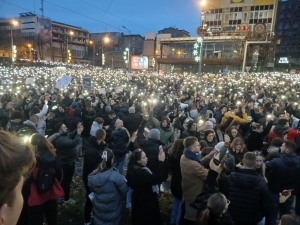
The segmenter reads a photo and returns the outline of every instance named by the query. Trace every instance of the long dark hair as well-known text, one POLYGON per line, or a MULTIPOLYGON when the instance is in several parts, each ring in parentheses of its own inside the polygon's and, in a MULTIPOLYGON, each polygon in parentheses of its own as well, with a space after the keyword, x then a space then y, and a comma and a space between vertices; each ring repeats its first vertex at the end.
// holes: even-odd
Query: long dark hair
POLYGON ((175 157, 174 158, 178 159, 179 158, 180 158, 183 153, 184 150, 183 139, 179 139, 177 140, 173 143, 173 144, 171 148, 171 155, 175 157))
POLYGON ((207 203, 207 207, 201 214, 199 219, 198 220, 198 224, 201 225, 208 225, 209 220, 213 217, 217 218, 221 216, 223 212, 226 207, 227 201, 224 201, 224 199, 226 199, 223 194, 219 193, 215 193, 217 194, 214 194, 209 198, 207 203))
POLYGON ((32 134, 29 139, 29 142, 34 148, 36 155, 38 155, 40 151, 44 150, 48 150, 53 156, 56 156, 56 150, 51 142, 42 135, 37 133, 33 134, 32 134))

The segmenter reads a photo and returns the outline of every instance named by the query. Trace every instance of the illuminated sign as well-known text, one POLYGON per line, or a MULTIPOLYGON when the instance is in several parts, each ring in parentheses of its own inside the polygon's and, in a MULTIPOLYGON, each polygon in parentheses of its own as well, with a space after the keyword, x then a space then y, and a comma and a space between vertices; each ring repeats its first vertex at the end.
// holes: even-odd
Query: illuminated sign
POLYGON ((148 68, 148 57, 144 56, 132 56, 131 59, 131 69, 140 70, 147 70, 148 68))
POLYGON ((232 4, 239 3, 244 3, 244 0, 230 0, 231 5, 232 4))
POLYGON ((289 61, 287 57, 282 57, 280 58, 278 63, 284 64, 289 63, 289 61))

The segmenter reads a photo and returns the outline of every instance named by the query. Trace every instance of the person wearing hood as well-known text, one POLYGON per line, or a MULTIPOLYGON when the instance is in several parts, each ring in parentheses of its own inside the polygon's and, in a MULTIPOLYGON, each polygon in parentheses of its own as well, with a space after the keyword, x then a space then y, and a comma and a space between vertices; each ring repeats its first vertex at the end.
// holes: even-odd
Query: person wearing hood
POLYGON ((90 133, 91 136, 95 136, 97 130, 102 129, 104 122, 104 120, 102 118, 98 117, 93 121, 91 128, 90 133))
POLYGON ((269 133, 268 140, 268 145, 269 147, 272 141, 275 137, 278 137, 284 140, 288 140, 289 141, 294 142, 295 138, 299 136, 300 136, 300 135, 298 130, 292 130, 289 126, 289 121, 286 119, 279 119, 273 130, 269 133))
POLYGON ((90 188, 90 190, 94 192, 93 207, 93 218, 94 224, 118 225, 122 224, 123 209, 123 205, 122 203, 123 199, 126 195, 128 188, 125 178, 113 167, 114 156, 113 151, 109 149, 105 149, 102 154, 102 162, 97 169, 94 170, 92 174, 88 178, 88 185, 90 188))
POLYGON ((114 105, 113 109, 116 114, 117 117, 120 117, 118 118, 122 120, 124 116, 124 113, 119 110, 121 110, 121 106, 119 105, 114 105))
POLYGON ((86 200, 84 208, 84 219, 85 224, 89 224, 91 219, 90 217, 92 210, 93 207, 92 202, 89 197, 89 195, 91 192, 88 186, 88 177, 97 167, 102 161, 102 154, 105 147, 105 142, 104 142, 106 135, 106 133, 104 129, 98 129, 95 133, 95 134, 87 138, 84 145, 85 149, 84 159, 83 170, 82 178, 85 186, 86 192, 86 200))
POLYGON ((20 111, 16 110, 14 110, 11 114, 10 119, 6 126, 6 130, 10 132, 15 133, 18 131, 20 124, 21 120, 22 122, 23 117, 22 113, 20 111))
MULTIPOLYGON (((268 181, 269 189, 270 204, 270 208, 269 213, 266 219, 266 225, 275 225, 280 209, 278 201, 279 194, 284 190, 292 190, 292 195, 285 203, 286 208, 290 211, 294 202, 294 194, 298 192, 300 184, 300 179, 299 175, 300 173, 300 158, 295 152, 297 147, 296 144, 290 141, 285 141, 282 145, 280 150, 282 155, 281 158, 274 158, 273 160, 266 162, 266 177, 268 181)), ((296 208, 298 203, 296 200, 296 208)))
POLYGON ((58 224, 58 207, 57 200, 64 196, 64 192, 60 184, 62 177, 62 173, 56 155, 56 150, 52 144, 43 136, 40 134, 33 134, 29 139, 29 143, 34 147, 36 154, 36 166, 31 175, 31 179, 28 180, 30 186, 30 190, 29 194, 28 199, 25 199, 26 204, 28 204, 29 224, 43 225, 45 214, 47 224, 52 225, 58 224), (37 188, 41 185, 37 182, 39 182, 38 171, 43 167, 48 167, 52 169, 54 177, 53 185, 50 189, 43 193, 37 188))
POLYGON ((149 116, 149 120, 152 124, 154 129, 155 128, 158 129, 160 133, 160 140, 163 144, 164 151, 167 153, 168 153, 168 151, 171 147, 174 141, 174 132, 172 128, 171 129, 169 120, 170 121, 168 117, 162 117, 161 122, 162 123, 158 124, 154 121, 153 116, 153 108, 150 108, 149 116))
POLYGON ((184 138, 192 136, 197 138, 199 142, 201 140, 201 136, 199 132, 197 130, 197 123, 193 120, 189 120, 187 126, 187 130, 186 130, 183 132, 182 133, 180 139, 186 139, 184 138))

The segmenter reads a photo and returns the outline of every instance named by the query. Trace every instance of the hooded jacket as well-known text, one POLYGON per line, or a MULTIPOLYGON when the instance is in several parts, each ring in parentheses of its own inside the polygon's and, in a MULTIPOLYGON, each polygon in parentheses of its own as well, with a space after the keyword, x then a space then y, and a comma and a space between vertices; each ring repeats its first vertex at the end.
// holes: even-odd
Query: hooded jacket
POLYGON ((121 156, 126 154, 128 150, 127 147, 127 143, 128 145, 129 138, 125 129, 121 128, 120 128, 113 130, 111 134, 111 138, 110 143, 111 148, 116 156, 121 156))
POLYGON ((74 117, 71 121, 70 126, 69 128, 71 132, 77 129, 77 126, 79 122, 83 123, 82 116, 82 110, 80 109, 75 109, 74 113, 74 117))
POLYGON ((282 190, 286 190, 293 189, 296 193, 298 189, 300 184, 300 176, 299 178, 300 170, 300 157, 295 154, 297 153, 285 153, 287 154, 283 154, 281 158, 274 158, 273 160, 266 162, 266 178, 268 179, 268 183, 270 192, 277 193, 284 191, 282 190))
POLYGON ((239 224, 249 225, 256 224, 265 216, 268 210, 268 204, 269 200, 268 191, 268 187, 266 181, 253 169, 240 169, 228 176, 228 195, 227 197, 231 202, 229 206, 228 211, 231 216, 236 223, 239 224))
POLYGON ((133 113, 129 113, 128 115, 123 117, 124 126, 129 132, 131 136, 135 131, 137 131, 138 128, 143 118, 141 117, 143 116, 133 113))
POLYGON ((160 132, 160 140, 163 144, 164 150, 166 151, 171 148, 172 145, 174 141, 174 133, 173 129, 169 126, 169 122, 167 117, 163 117, 161 120, 161 123, 159 124, 156 123, 153 118, 153 111, 150 111, 149 114, 149 121, 152 123, 153 127, 153 128, 157 128, 160 132), (163 120, 164 121, 167 120, 168 124, 168 125, 165 129, 162 125, 163 120))
POLYGON ((111 168, 103 171, 100 173, 93 175, 88 176, 88 184, 90 188, 94 193, 93 205, 94 211, 94 217, 93 219, 95 224, 120 225, 122 220, 123 208, 122 200, 126 195, 128 188, 127 184, 124 178, 115 168, 111 168))

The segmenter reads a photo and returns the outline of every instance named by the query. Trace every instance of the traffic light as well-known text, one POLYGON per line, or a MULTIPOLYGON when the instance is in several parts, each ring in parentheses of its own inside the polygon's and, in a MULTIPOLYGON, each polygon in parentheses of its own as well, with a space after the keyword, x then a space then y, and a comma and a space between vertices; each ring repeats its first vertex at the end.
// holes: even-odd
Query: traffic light
POLYGON ((12 59, 13 62, 15 62, 17 55, 17 49, 15 45, 13 45, 12 59))
POLYGON ((68 48, 68 63, 70 63, 72 59, 72 55, 70 50, 68 48))

